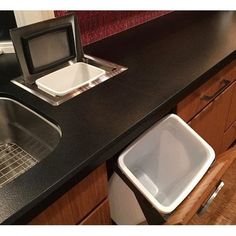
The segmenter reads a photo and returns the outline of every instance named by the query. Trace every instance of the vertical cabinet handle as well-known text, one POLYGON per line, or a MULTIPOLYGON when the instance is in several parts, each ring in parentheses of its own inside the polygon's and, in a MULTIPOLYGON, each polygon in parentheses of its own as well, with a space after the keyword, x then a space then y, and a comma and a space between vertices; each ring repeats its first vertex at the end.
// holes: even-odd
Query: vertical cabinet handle
POLYGON ((223 187, 224 186, 224 182, 222 181, 220 181, 217 186, 216 189, 204 205, 202 206, 201 207, 198 211, 198 215, 202 215, 209 207, 210 205, 218 194, 223 187))
POLYGON ((230 81, 225 79, 220 83, 222 83, 222 87, 213 94, 211 95, 204 95, 200 98, 203 100, 208 101, 212 100, 217 97, 220 93, 224 91, 224 89, 232 82, 230 81))

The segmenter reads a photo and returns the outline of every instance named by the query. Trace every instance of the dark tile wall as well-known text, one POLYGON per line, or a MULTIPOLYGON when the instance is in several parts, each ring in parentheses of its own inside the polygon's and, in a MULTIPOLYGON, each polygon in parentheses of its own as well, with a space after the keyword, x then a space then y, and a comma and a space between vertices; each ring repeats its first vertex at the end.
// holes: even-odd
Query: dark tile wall
MULTIPOLYGON (((79 22, 82 40, 83 46, 99 40, 123 31, 156 18, 164 15, 169 13, 171 11, 74 11, 77 14, 79 22)), ((56 16, 61 16, 73 11, 54 11, 56 16)))

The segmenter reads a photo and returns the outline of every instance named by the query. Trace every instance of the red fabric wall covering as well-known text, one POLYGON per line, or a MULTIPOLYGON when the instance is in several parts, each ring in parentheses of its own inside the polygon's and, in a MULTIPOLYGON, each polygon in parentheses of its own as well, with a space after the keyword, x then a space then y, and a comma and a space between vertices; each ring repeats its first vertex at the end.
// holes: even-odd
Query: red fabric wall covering
POLYGON ((167 14, 171 11, 55 11, 55 16, 61 16, 71 12, 75 12, 77 14, 80 27, 81 34, 83 46, 102 39, 133 27, 167 14))

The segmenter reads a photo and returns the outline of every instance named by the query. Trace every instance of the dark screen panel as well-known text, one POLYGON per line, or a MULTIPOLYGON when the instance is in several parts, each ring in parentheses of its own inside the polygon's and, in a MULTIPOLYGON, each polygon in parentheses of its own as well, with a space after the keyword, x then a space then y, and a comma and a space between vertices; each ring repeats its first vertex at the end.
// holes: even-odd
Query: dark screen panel
POLYGON ((65 31, 62 31, 58 32, 54 32, 43 35, 39 37, 34 38, 28 42, 30 52, 32 60, 33 67, 36 68, 50 64, 70 56, 70 48, 68 42, 67 32, 65 31))
POLYGON ((74 41, 73 34, 71 26, 62 26, 64 27, 55 28, 47 30, 43 32, 39 32, 39 33, 27 36, 23 38, 24 52, 27 64, 31 73, 37 73, 46 69, 52 68, 65 62, 75 57, 74 41))

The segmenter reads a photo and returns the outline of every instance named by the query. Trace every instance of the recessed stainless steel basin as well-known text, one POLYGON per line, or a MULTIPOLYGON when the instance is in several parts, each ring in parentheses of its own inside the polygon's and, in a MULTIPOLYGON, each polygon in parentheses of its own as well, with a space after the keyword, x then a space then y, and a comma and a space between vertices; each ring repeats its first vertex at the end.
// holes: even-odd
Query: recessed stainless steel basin
MULTIPOLYGON (((110 79, 126 70, 127 70, 127 68, 123 66, 104 60, 96 57, 88 56, 90 55, 85 55, 84 59, 83 57, 83 62, 101 69, 105 71, 105 74, 100 76, 100 77, 92 81, 85 83, 78 88, 74 90, 69 93, 62 96, 54 96, 39 89, 36 83, 30 84, 25 82, 24 78, 21 76, 12 80, 11 82, 25 90, 49 103, 54 106, 57 106, 63 103, 84 92, 88 90, 109 79, 110 79)), ((70 61, 67 66, 72 65, 76 62, 70 61)))
POLYGON ((38 163, 52 152, 58 144, 61 137, 62 136, 60 128, 43 117, 15 100, 3 97, 0 97, 0 187, 1 187, 8 183, 38 163))

